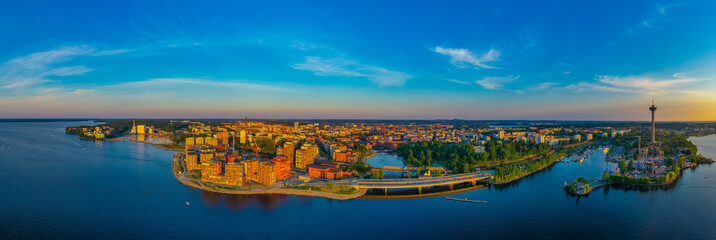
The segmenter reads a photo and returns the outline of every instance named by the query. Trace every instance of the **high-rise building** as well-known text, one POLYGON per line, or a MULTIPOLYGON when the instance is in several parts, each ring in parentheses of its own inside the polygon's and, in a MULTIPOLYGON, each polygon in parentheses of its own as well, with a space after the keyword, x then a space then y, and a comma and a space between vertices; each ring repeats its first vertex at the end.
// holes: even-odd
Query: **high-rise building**
POLYGON ((291 161, 290 161, 285 157, 281 156, 273 159, 271 162, 275 164, 276 174, 276 179, 283 180, 287 179, 290 175, 291 165, 291 161))
POLYGON ((229 133, 227 132, 220 132, 216 134, 216 138, 218 139, 218 144, 223 145, 229 144, 229 133))
POLYGON ((215 157, 216 152, 214 148, 209 146, 205 146, 200 148, 199 149, 199 159, 202 163, 206 161, 215 157))
POLYGON ((294 132, 297 132, 298 131, 299 123, 300 122, 294 122, 294 132))
POLYGON ((139 134, 145 134, 145 125, 137 125, 136 128, 136 133, 139 134))
POLYGON ((306 166, 313 163, 314 162, 314 158, 310 152, 306 149, 297 149, 295 153, 295 167, 301 169, 306 169, 306 166))
POLYGON ((185 144, 187 147, 195 145, 195 138, 193 137, 187 137, 185 140, 185 144))
POLYGON ((198 154, 193 150, 195 149, 186 149, 185 154, 186 157, 185 160, 188 169, 187 170, 189 171, 197 169, 200 169, 199 159, 198 158, 198 154))
POLYGON ((205 144, 214 146, 218 146, 219 144, 219 140, 215 138, 210 137, 206 137, 204 141, 205 143, 205 144))
POLYGON ((242 162, 244 166, 244 177, 245 181, 258 181, 258 179, 259 161, 255 159, 250 159, 242 162))
POLYGON ((306 166, 314 163, 315 158, 318 154, 318 149, 316 145, 306 144, 305 144, 300 147, 302 148, 295 151, 295 167, 299 168, 300 169, 306 169, 306 166))
POLYGON ((276 181, 276 167, 274 163, 267 161, 262 161, 257 165, 259 165, 258 170, 258 183, 265 186, 269 186, 275 183, 276 181))
POLYGON ((241 144, 245 144, 247 139, 247 135, 246 130, 241 130, 240 133, 240 142, 241 144))
POLYGON ((224 176, 226 184, 239 186, 243 185, 244 177, 243 173, 244 169, 243 165, 239 162, 235 161, 233 162, 226 163, 224 176))
POLYGON ((202 175, 201 177, 202 181, 213 182, 220 182, 223 167, 221 162, 215 159, 210 159, 208 160, 200 162, 202 167, 201 171, 202 175))
POLYGON ((294 163, 294 159, 295 153, 294 155, 295 147, 295 142, 285 142, 281 147, 277 148, 277 155, 286 157, 291 163, 294 163))
POLYGON ((306 149, 313 155, 314 159, 316 155, 317 157, 319 153, 319 150, 317 146, 312 144, 304 144, 303 146, 302 144, 302 149, 306 149))

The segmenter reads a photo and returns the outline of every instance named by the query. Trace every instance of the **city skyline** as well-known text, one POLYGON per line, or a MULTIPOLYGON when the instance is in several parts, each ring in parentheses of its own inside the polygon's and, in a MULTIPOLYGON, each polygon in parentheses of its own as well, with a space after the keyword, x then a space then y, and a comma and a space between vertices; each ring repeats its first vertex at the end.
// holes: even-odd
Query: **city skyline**
POLYGON ((284 2, 265 5, 225 2, 206 4, 187 2, 116 3, 70 2, 63 3, 13 2, 0 2, 0 25, 8 34, 0 36, 0 109, 0 118, 218 118, 287 119, 413 119, 649 121, 647 109, 653 99, 659 108, 657 119, 664 121, 716 121, 716 84, 713 77, 716 69, 716 33, 708 31, 716 21, 716 3, 705 1, 652 2, 646 1, 619 2, 618 10, 613 4, 557 2, 542 4, 516 1, 495 3, 452 2, 409 5, 383 2, 323 3, 284 2))

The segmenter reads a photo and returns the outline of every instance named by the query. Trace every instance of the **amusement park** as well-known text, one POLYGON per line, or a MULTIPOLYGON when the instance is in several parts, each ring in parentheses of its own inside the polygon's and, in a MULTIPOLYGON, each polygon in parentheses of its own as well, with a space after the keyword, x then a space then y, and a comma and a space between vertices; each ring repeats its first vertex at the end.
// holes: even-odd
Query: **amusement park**
POLYGON ((680 136, 667 132, 659 132, 659 138, 657 138, 657 130, 655 124, 655 113, 657 109, 652 102, 652 106, 648 108, 651 112, 651 127, 648 131, 644 129, 624 134, 618 141, 608 143, 609 154, 607 168, 601 178, 589 181, 581 177, 570 184, 566 182, 562 188, 567 192, 577 195, 586 195, 596 188, 613 184, 625 186, 638 186, 643 187, 668 185, 674 182, 678 177, 683 169, 695 167, 700 161, 710 161, 695 153, 695 147, 688 145, 688 141, 682 140, 680 136), (642 146, 642 136, 650 133, 650 141, 642 146))

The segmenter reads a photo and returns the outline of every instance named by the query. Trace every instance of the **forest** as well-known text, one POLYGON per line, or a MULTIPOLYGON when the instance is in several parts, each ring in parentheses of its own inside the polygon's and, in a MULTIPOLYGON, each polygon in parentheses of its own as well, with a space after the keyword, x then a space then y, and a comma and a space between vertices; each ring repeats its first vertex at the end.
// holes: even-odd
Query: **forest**
POLYGON ((542 154, 550 150, 547 144, 538 144, 533 141, 523 142, 499 142, 494 140, 485 144, 485 153, 477 153, 471 144, 461 144, 447 143, 439 141, 429 141, 411 142, 399 145, 396 153, 404 159, 405 164, 418 167, 439 166, 452 170, 455 173, 462 173, 471 172, 477 165, 495 165, 506 160, 516 160, 528 156, 542 154))

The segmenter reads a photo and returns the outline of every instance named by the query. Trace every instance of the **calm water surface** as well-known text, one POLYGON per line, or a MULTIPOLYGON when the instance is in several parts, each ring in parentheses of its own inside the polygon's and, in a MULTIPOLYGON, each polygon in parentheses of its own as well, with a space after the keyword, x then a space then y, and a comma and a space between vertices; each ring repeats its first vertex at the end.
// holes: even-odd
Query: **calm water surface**
MULTIPOLYGON (((75 136, 65 135, 63 127, 87 123, 52 122, 48 123, 0 123, 0 239, 28 238, 35 239, 57 238, 84 239, 109 238, 113 239, 166 238, 190 239, 209 238, 276 239, 342 238, 347 239, 370 239, 403 238, 407 239, 502 238, 523 239, 527 238, 712 239, 716 231, 713 225, 716 218, 716 167, 707 165, 686 172, 674 187, 666 190, 640 191, 607 188, 596 190, 587 197, 571 197, 559 188, 563 184, 578 177, 595 178, 601 176, 605 166, 603 152, 598 152, 581 163, 563 163, 504 187, 485 188, 451 195, 455 197, 489 201, 486 205, 445 200, 441 197, 393 200, 360 199, 341 201, 318 198, 276 195, 258 196, 235 196, 205 192, 186 187, 175 180, 170 169, 172 152, 135 142, 97 142, 81 140, 75 136)), ((703 155, 716 158, 716 136, 692 138, 703 155)), ((391 163, 390 155, 379 155, 380 162, 391 163)))

